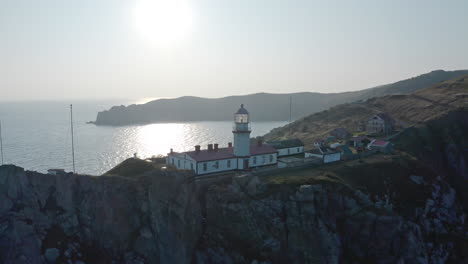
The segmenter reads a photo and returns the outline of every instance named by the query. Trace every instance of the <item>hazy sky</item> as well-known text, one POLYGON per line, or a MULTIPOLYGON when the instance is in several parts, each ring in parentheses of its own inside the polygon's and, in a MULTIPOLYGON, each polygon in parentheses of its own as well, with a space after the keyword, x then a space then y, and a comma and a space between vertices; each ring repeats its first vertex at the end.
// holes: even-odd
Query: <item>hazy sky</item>
POLYGON ((361 89, 399 80, 437 69, 468 69, 468 1, 416 0, 345 0, 341 1, 317 0, 183 0, 153 0, 159 3, 149 3, 141 0, 0 0, 0 100, 101 99, 114 98, 171 97, 187 95, 213 97, 260 92, 286 93, 303 91, 336 92, 361 89))

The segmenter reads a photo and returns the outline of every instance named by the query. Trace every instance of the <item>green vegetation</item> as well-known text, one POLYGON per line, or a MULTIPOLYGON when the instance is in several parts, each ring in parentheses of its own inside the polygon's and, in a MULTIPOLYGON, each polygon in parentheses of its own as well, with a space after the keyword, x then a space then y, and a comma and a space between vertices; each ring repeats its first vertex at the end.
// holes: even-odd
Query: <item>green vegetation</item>
POLYGON ((131 177, 135 177, 151 171, 156 169, 159 168, 152 163, 148 161, 139 159, 131 158, 129 158, 118 165, 104 174, 102 175, 105 176, 116 176, 131 177))
POLYGON ((279 188, 284 190, 287 186, 296 187, 300 185, 329 184, 342 186, 346 189, 359 190, 370 195, 372 197, 377 196, 381 198, 386 195, 395 202, 394 206, 402 212, 406 212, 416 206, 423 207, 426 198, 429 194, 430 188, 418 188, 416 184, 411 180, 410 176, 414 175, 419 176, 423 176, 428 179, 434 179, 436 176, 429 168, 413 156, 403 152, 398 152, 391 155, 377 154, 361 160, 344 161, 322 166, 284 171, 273 172, 260 178, 268 184, 272 192, 279 188))

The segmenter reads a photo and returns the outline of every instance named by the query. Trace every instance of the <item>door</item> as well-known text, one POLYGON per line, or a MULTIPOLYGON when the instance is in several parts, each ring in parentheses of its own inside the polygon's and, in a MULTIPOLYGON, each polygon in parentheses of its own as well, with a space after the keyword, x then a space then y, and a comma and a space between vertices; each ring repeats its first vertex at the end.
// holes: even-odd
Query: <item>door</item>
POLYGON ((244 167, 243 165, 244 170, 248 170, 249 168, 249 159, 244 159, 244 167))

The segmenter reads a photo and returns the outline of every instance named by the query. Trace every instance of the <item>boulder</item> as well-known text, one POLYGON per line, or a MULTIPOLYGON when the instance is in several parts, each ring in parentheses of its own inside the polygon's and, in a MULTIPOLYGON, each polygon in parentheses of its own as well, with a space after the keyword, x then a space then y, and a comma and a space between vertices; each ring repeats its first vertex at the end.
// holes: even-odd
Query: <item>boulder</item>
POLYGON ((45 250, 44 256, 47 262, 48 263, 53 264, 51 263, 56 263, 57 260, 60 255, 60 251, 56 248, 49 248, 45 250))

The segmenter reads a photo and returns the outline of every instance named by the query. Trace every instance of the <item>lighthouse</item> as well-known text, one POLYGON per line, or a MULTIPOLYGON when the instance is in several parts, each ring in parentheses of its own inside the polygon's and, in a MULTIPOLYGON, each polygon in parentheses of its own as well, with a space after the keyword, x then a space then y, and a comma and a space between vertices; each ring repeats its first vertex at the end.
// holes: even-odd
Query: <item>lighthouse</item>
POLYGON ((249 122, 249 112, 245 109, 243 103, 240 108, 234 115, 234 125, 233 129, 234 145, 234 155, 237 157, 246 157, 250 156, 250 134, 251 132, 249 122))
POLYGON ((194 146, 194 150, 185 152, 176 152, 171 149, 166 159, 166 164, 175 168, 185 170, 192 170, 196 175, 200 175, 230 171, 242 171, 249 170, 253 168, 268 166, 277 166, 278 151, 272 146, 265 144, 260 140, 251 145, 250 138, 251 133, 249 112, 241 105, 239 110, 234 115, 234 125, 232 130, 234 139, 234 144, 229 143, 226 147, 219 147, 219 144, 208 144, 206 149, 201 149, 200 145, 194 146))

